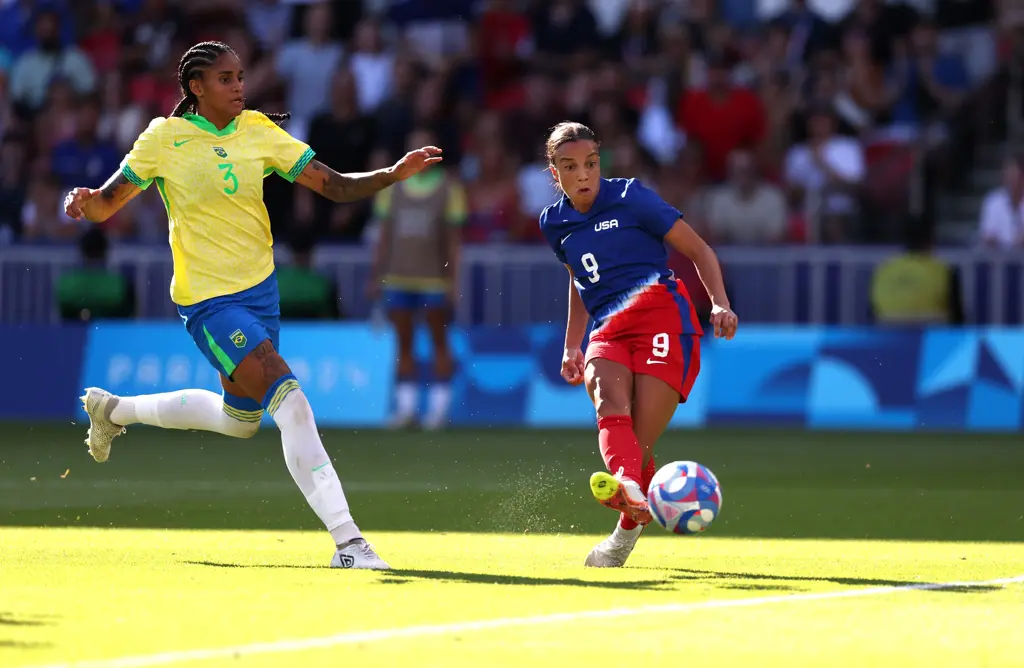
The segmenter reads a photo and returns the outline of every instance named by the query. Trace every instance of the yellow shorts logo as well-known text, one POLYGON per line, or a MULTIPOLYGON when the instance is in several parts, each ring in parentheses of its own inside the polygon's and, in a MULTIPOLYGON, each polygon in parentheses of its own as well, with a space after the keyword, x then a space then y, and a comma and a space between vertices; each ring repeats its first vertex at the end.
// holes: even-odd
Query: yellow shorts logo
POLYGON ((239 330, 234 331, 230 336, 231 340, 237 348, 244 348, 247 342, 245 335, 239 330))

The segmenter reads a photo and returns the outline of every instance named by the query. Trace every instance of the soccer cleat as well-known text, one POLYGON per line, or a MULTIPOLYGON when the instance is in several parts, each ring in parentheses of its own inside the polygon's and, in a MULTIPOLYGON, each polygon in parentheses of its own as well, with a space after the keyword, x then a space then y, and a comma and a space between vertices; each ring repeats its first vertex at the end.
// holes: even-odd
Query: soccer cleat
POLYGON ((610 568, 615 568, 623 566, 633 550, 637 541, 644 529, 643 524, 629 530, 624 529, 617 523, 613 533, 594 547, 587 557, 585 563, 585 567, 610 568))
POLYGON ((80 398, 90 421, 90 425, 85 442, 94 460, 101 463, 107 461, 110 452, 112 440, 125 432, 125 428, 112 422, 110 416, 121 399, 102 389, 93 387, 85 389, 85 394, 80 398))
POLYGON ((365 539, 359 538, 339 547, 330 564, 331 568, 381 570, 390 570, 390 566, 378 556, 371 545, 365 539))
POLYGON ((597 472, 592 475, 590 481, 592 492, 596 500, 603 505, 624 514, 639 524, 644 525, 651 521, 652 517, 646 497, 637 482, 622 477, 623 471, 621 467, 617 474, 613 476, 606 472, 597 472))

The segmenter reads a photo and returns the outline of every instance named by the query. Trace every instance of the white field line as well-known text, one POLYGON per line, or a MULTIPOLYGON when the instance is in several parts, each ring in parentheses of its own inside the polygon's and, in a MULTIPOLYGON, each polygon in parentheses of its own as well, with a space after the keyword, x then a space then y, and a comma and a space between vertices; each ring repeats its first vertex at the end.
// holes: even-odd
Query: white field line
POLYGON ((286 653, 360 643, 367 643, 407 638, 424 637, 515 627, 526 627, 651 614, 689 612, 701 610, 756 607, 778 604, 869 597, 901 592, 1001 586, 1024 583, 1024 575, 992 580, 917 584, 842 590, 825 592, 643 606, 639 607, 570 612, 521 617, 517 617, 350 632, 327 636, 238 645, 225 647, 174 651, 101 660, 54 664, 32 668, 140 668, 192 661, 231 659, 242 656, 286 653))

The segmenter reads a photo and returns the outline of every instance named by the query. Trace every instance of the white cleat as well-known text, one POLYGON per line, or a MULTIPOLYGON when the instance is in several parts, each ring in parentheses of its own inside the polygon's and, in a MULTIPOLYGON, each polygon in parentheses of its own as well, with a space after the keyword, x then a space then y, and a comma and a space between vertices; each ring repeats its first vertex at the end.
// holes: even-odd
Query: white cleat
POLYGON ((378 556, 371 545, 363 539, 356 539, 339 548, 336 552, 330 564, 330 568, 380 570, 391 570, 390 566, 378 556))
POLYGON ((99 388, 94 387, 85 389, 85 394, 80 398, 84 408, 89 417, 90 425, 85 442, 89 448, 89 452, 97 462, 105 462, 109 457, 112 440, 125 432, 125 428, 114 423, 110 418, 112 412, 119 402, 119 397, 99 388))
POLYGON ((616 568, 624 565, 634 548, 645 526, 639 525, 633 529, 627 530, 616 524, 616 528, 611 535, 592 549, 585 561, 585 567, 610 568, 616 568))

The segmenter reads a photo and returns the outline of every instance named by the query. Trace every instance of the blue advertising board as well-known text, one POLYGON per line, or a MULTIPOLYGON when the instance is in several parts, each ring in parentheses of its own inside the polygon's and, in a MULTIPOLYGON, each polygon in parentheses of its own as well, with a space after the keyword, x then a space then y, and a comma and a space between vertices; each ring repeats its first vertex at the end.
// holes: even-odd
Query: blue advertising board
MULTIPOLYGON (((1024 422, 1024 332, 1009 328, 906 330, 767 327, 746 327, 734 341, 704 340, 701 372, 688 402, 679 408, 671 426, 740 425, 886 430, 1019 430, 1024 422)), ((75 403, 82 387, 96 385, 122 395, 163 392, 192 386, 219 391, 218 377, 178 324, 137 322, 55 327, 0 327, 0 344, 10 353, 13 383, 4 385, 0 418, 71 419, 82 416, 75 403)), ((453 380, 452 423, 461 426, 593 427, 593 411, 583 387, 569 387, 559 376, 563 332, 560 325, 455 329, 450 338, 458 369, 453 380)), ((392 333, 362 324, 285 324, 281 350, 303 387, 322 426, 381 427, 390 413, 396 348, 392 333)), ((416 341, 424 379, 430 379, 429 343, 425 335, 416 341)))

